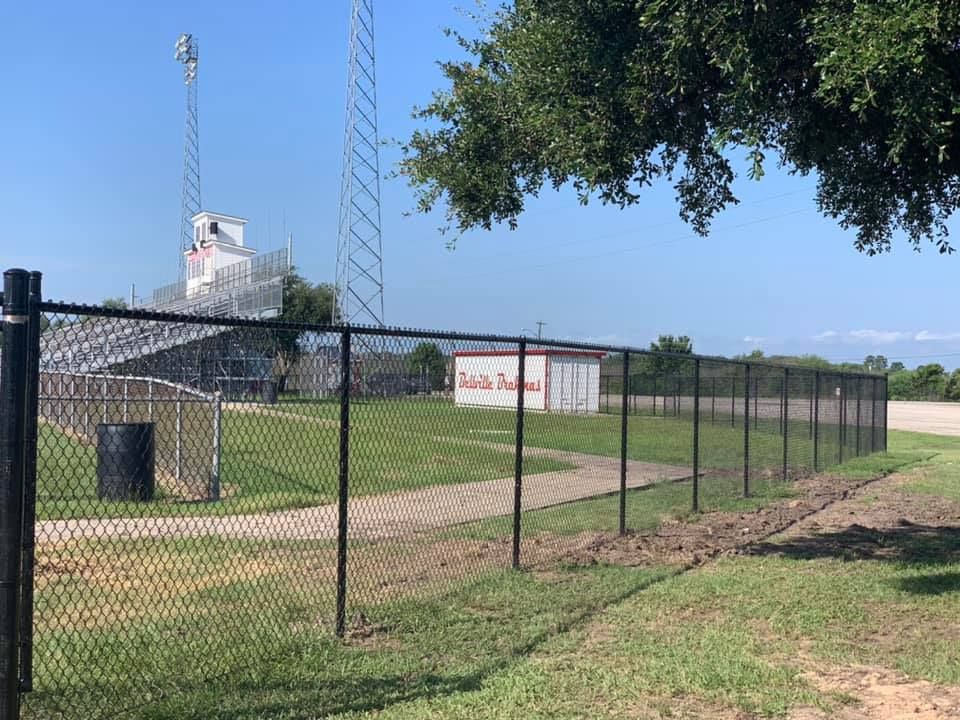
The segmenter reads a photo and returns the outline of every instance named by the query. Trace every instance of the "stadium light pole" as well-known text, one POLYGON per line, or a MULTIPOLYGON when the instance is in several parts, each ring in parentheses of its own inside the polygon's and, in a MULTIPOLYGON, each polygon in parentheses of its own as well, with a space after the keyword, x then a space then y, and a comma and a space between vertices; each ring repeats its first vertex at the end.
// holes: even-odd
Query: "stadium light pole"
POLYGON ((193 243, 193 218, 201 209, 197 88, 198 66, 198 43, 192 34, 182 33, 175 43, 175 60, 184 66, 184 82, 186 86, 186 111, 184 161, 182 186, 180 231, 178 242, 178 267, 180 278, 184 278, 185 262, 184 253, 193 243))

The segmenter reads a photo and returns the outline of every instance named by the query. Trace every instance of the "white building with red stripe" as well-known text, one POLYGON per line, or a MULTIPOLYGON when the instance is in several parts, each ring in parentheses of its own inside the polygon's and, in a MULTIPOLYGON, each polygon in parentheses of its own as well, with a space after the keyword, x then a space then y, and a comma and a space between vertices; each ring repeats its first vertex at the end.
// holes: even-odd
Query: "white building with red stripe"
MULTIPOLYGON (((524 408, 534 410, 573 413, 599 413, 600 393, 600 362, 606 353, 553 349, 527 349, 525 356, 524 408)), ((519 354, 516 350, 454 351, 454 397, 456 406, 517 408, 519 381, 519 354)))

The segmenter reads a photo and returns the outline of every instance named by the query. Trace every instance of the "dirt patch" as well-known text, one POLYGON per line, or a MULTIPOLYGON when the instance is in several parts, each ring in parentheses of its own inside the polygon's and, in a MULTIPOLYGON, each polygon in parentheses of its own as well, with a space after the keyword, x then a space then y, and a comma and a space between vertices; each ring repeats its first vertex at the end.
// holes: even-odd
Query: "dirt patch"
POLYGON ((821 692, 852 697, 855 701, 847 705, 831 709, 829 713, 813 708, 803 707, 794 709, 788 716, 789 720, 944 720, 960 718, 960 689, 940 687, 926 681, 913 680, 897 672, 873 666, 852 665, 833 668, 816 668, 804 672, 803 676, 821 692))
POLYGON ((745 551, 751 554, 773 554, 804 558, 835 557, 853 560, 885 559, 890 560, 919 561, 932 558, 940 562, 947 562, 960 557, 960 503, 939 496, 909 492, 905 487, 912 477, 893 475, 852 491, 847 502, 837 503, 796 523, 772 543, 760 543, 745 551))
POLYGON ((609 534, 598 534, 585 546, 566 553, 563 558, 567 562, 579 565, 602 563, 629 566, 664 565, 691 567, 699 565, 721 554, 735 552, 783 531, 803 519, 848 497, 869 482, 855 484, 848 480, 825 475, 819 475, 796 481, 793 485, 797 496, 752 511, 738 512, 709 512, 688 520, 668 520, 653 530, 628 534, 622 537, 609 534))
POLYGON ((223 407, 228 410, 243 413, 297 420, 327 428, 339 428, 339 420, 324 418, 283 411, 270 406, 242 403, 226 403, 223 407))

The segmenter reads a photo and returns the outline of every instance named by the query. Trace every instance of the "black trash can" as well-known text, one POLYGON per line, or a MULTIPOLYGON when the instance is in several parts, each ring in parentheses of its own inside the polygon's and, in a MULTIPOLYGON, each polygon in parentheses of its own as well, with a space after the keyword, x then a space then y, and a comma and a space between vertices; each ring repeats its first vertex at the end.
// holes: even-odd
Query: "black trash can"
POLYGON ((154 423, 133 423, 107 424, 97 424, 97 494, 101 500, 122 500, 149 501, 153 499, 155 491, 155 446, 154 423))
POLYGON ((268 404, 276 404, 278 401, 278 393, 277 382, 272 380, 266 380, 261 383, 261 394, 263 403, 268 404))

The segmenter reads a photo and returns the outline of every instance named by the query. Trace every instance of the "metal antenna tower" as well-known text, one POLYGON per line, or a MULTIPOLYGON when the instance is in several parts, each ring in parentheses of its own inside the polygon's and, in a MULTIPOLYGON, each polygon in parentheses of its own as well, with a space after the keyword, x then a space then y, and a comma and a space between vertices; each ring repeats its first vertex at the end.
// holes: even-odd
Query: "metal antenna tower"
POLYGON ((178 239, 179 273, 182 280, 184 278, 185 262, 184 253, 193 243, 193 228, 192 217, 201 211, 197 88, 198 62, 198 42, 191 34, 185 33, 179 36, 175 46, 175 59, 184 65, 184 82, 186 86, 186 117, 183 178, 182 185, 180 233, 178 239))
POLYGON ((373 0, 353 0, 351 22, 345 137, 339 217, 337 260, 337 300, 343 321, 384 326, 380 198, 379 149, 377 126, 373 10, 373 0))

